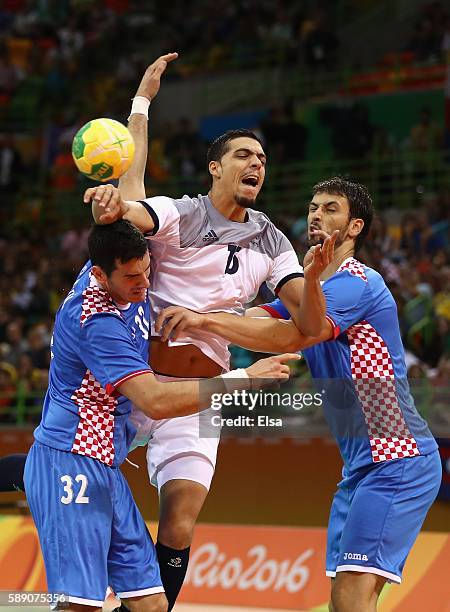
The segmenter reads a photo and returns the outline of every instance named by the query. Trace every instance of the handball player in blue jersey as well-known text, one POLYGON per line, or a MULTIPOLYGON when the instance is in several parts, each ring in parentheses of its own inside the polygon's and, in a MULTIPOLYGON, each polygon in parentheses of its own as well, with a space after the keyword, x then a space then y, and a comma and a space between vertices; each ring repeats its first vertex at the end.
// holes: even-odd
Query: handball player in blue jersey
POLYGON ((191 414, 209 406, 211 392, 248 385, 250 376, 258 378, 288 378, 289 370, 284 361, 295 356, 282 356, 260 361, 241 373, 240 379, 221 376, 211 380, 162 383, 157 381, 147 362, 150 313, 148 294, 150 258, 145 238, 130 222, 122 220, 107 226, 94 226, 89 236, 90 262, 84 266, 71 290, 57 312, 51 349, 52 357, 41 422, 34 433, 35 440, 26 460, 24 479, 28 503, 38 531, 45 564, 49 592, 64 594, 71 610, 101 609, 108 584, 124 600, 131 611, 146 612, 167 611, 167 605, 153 543, 119 467, 126 456, 137 429, 129 421, 131 404, 153 418, 160 419, 191 414))
POLYGON ((330 610, 337 612, 371 612, 376 610, 378 597, 386 581, 400 583, 406 558, 419 532, 429 508, 437 495, 441 480, 441 465, 436 443, 425 422, 417 412, 409 388, 395 301, 380 274, 357 260, 355 254, 366 238, 373 215, 372 201, 366 187, 335 176, 314 186, 308 214, 308 232, 311 248, 305 257, 304 274, 303 313, 323 329, 318 337, 308 337, 301 334, 290 319, 289 313, 280 300, 249 310, 244 317, 224 313, 204 315, 173 307, 161 312, 156 327, 164 326, 164 335, 175 337, 182 330, 202 329, 221 335, 231 342, 254 351, 272 352, 301 350, 319 389, 324 389, 324 410, 344 461, 343 475, 331 507, 328 534, 326 572, 332 579, 330 610), (327 303, 326 316, 321 315, 319 306, 324 295, 327 303))

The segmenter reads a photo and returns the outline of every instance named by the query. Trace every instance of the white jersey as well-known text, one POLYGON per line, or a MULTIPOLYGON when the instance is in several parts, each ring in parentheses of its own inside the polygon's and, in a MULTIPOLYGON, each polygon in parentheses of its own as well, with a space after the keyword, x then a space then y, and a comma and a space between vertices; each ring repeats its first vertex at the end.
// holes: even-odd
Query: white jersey
MULTIPOLYGON (((207 196, 200 195, 195 198, 185 196, 179 200, 163 196, 154 197, 141 201, 155 223, 154 230, 146 235, 150 242, 151 258, 150 298, 152 310, 152 335, 155 336, 154 321, 161 310, 172 305, 182 306, 202 313, 223 312, 242 314, 246 305, 255 298, 263 281, 275 293, 291 278, 303 276, 303 270, 292 246, 284 234, 276 228, 264 213, 247 208, 247 220, 242 223, 232 221, 224 217, 216 210, 207 196)), ((222 338, 207 332, 197 332, 191 336, 184 335, 177 342, 169 341, 169 345, 192 344, 224 368, 229 369, 228 343, 222 338)))

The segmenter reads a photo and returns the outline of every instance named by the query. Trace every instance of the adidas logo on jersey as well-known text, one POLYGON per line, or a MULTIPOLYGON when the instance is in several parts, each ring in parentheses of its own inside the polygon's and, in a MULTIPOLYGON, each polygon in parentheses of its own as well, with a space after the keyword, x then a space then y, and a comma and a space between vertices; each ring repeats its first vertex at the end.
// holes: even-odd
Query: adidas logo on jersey
POLYGON ((210 242, 218 240, 218 237, 216 233, 211 229, 202 239, 203 242, 210 242))

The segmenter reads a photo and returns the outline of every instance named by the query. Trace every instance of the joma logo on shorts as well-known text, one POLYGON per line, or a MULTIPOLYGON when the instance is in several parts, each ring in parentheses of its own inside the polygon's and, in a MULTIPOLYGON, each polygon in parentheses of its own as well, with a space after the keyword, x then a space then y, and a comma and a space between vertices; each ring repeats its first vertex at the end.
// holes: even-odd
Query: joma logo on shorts
POLYGON ((344 553, 344 560, 351 560, 368 561, 368 559, 367 555, 358 553, 344 553))

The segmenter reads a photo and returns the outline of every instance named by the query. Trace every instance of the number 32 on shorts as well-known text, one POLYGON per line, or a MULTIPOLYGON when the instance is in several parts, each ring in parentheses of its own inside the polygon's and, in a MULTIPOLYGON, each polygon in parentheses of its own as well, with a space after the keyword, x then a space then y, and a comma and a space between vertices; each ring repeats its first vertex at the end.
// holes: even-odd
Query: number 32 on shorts
POLYGON ((78 504, 85 504, 89 503, 89 497, 85 495, 88 485, 88 481, 87 477, 83 474, 79 474, 75 477, 75 481, 80 484, 78 492, 74 501, 73 478, 69 475, 64 475, 59 478, 64 485, 64 490, 65 494, 60 499, 61 503, 65 504, 69 504, 73 501, 78 504))

